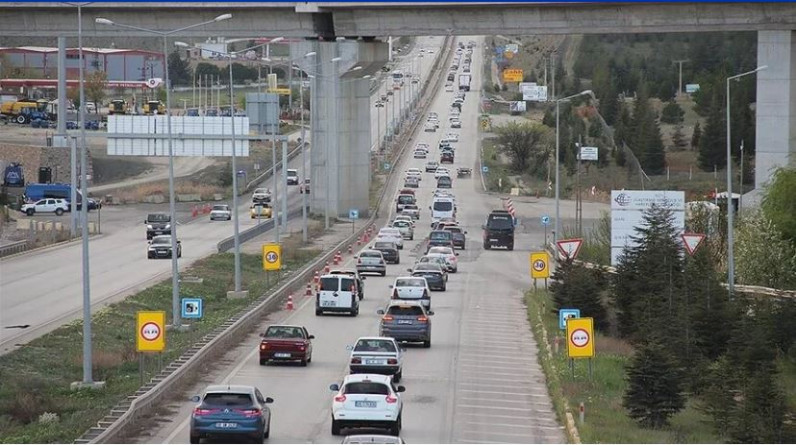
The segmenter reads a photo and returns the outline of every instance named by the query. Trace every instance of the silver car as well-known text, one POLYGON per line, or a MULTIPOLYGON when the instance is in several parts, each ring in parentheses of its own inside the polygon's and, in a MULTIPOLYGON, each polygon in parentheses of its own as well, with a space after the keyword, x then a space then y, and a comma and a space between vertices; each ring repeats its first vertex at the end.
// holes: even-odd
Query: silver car
POLYGON ((404 239, 409 240, 413 240, 414 236, 414 231, 413 224, 405 219, 400 219, 393 222, 392 227, 398 229, 404 239))
POLYGON ((386 276, 386 261, 384 260, 382 252, 378 250, 367 249, 362 251, 357 257, 357 263, 356 268, 357 272, 361 274, 367 272, 380 274, 382 276, 386 276))
POLYGON ((380 337, 360 337, 354 347, 350 346, 346 349, 351 350, 349 366, 349 370, 353 374, 359 373, 393 375, 393 382, 400 382, 402 375, 402 371, 403 351, 396 341, 392 338, 382 336, 380 337))

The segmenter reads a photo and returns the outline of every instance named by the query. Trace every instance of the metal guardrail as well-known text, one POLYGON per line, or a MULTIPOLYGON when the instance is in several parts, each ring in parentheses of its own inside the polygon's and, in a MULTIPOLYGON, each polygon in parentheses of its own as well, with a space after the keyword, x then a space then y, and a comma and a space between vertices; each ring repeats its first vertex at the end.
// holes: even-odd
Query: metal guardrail
MULTIPOLYGON (((239 233, 239 242, 242 243, 246 242, 274 228, 275 217, 272 217, 261 223, 247 229, 239 233)), ((220 253, 228 251, 234 247, 234 236, 231 236, 217 243, 217 251, 220 253)), ((292 220, 302 215, 301 207, 288 211, 288 221, 292 220)))
POLYGON ((0 247, 0 258, 23 252, 29 249, 28 244, 26 240, 22 240, 0 247))
MULTIPOLYGON (((260 321, 262 314, 282 301, 289 293, 299 291, 334 255, 338 251, 347 251, 346 247, 353 244, 378 218, 379 208, 385 204, 384 198, 391 182, 397 177, 394 168, 390 173, 372 215, 364 225, 329 251, 318 256, 316 260, 298 272, 274 292, 261 296, 236 315, 208 334, 155 376, 144 386, 111 409, 110 414, 98 422, 97 426, 90 429, 74 443, 109 443, 118 442, 118 435, 143 412, 149 412, 160 405, 171 389, 201 370, 207 359, 225 353, 232 347, 237 346, 242 338, 249 334, 260 321)), ((431 102, 427 99, 421 102, 426 106, 431 102)), ((446 44, 450 44, 453 38, 447 37, 446 44)), ((401 153, 405 152, 405 146, 401 153)))

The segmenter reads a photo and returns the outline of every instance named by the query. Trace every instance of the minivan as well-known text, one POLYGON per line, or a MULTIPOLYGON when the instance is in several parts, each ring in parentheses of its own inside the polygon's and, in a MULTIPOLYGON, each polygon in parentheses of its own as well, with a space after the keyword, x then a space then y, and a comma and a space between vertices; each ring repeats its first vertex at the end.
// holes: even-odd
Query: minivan
POLYGON ((359 314, 359 306, 357 281, 353 276, 338 274, 328 274, 320 277, 320 289, 316 296, 316 305, 315 312, 316 316, 322 315, 326 312, 343 312, 355 316, 359 314))
POLYGON ((455 217, 455 206, 453 198, 441 197, 435 197, 430 208, 432 215, 432 223, 434 220, 438 220, 445 217, 455 217))

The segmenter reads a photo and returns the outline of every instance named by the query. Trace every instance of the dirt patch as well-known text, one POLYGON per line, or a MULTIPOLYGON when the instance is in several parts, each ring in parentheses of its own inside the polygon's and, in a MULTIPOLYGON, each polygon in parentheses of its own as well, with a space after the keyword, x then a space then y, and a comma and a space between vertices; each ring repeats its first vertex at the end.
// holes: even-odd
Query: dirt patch
POLYGON ((121 181, 127 179, 152 171, 153 167, 152 163, 138 157, 101 157, 97 156, 93 158, 94 184, 98 185, 121 181))

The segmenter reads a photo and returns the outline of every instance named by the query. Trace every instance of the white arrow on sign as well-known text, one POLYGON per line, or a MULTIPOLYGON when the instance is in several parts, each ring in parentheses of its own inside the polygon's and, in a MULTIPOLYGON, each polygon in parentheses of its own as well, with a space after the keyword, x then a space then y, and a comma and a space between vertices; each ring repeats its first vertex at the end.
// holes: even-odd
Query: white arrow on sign
POLYGON ((681 236, 685 247, 689 255, 693 255, 707 235, 703 234, 691 233, 683 233, 681 236))
POLYGON ((152 89, 156 88, 162 84, 163 80, 164 79, 158 78, 151 78, 146 81, 147 88, 148 87, 152 89))
POLYGON ((567 240, 561 240, 557 241, 558 248, 565 257, 569 259, 575 259, 582 245, 583 239, 569 239, 567 240))

